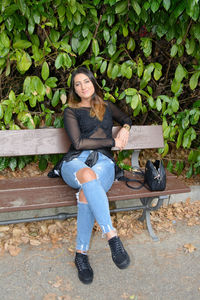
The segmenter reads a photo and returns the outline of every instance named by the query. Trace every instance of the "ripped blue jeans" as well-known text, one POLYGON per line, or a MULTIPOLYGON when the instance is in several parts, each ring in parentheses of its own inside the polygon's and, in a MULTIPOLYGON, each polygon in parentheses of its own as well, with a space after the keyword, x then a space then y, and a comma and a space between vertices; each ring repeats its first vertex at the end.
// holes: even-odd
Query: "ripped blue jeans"
POLYGON ((88 168, 88 166, 84 163, 91 152, 90 150, 83 150, 79 157, 67 162, 64 161, 61 170, 62 178, 67 184, 73 188, 81 190, 82 189, 87 200, 87 203, 79 202, 79 193, 77 193, 78 210, 77 223, 77 232, 76 249, 83 251, 88 251, 90 242, 91 235, 95 220, 100 226, 103 233, 107 233, 114 229, 111 219, 110 215, 108 199, 106 193, 111 187, 113 183, 115 175, 115 167, 113 161, 101 153, 100 153, 96 164, 91 168, 95 173, 97 179, 81 184, 79 182, 76 176, 77 171, 83 168, 88 168))

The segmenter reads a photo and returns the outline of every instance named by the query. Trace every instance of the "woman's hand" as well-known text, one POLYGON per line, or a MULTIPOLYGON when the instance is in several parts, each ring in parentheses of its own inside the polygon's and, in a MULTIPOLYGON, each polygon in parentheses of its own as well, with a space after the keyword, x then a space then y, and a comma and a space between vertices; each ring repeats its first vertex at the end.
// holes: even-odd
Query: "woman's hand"
POLYGON ((118 133, 115 139, 115 147, 119 148, 121 152, 122 149, 123 151, 123 149, 126 145, 128 142, 129 134, 129 130, 126 128, 122 127, 118 133))

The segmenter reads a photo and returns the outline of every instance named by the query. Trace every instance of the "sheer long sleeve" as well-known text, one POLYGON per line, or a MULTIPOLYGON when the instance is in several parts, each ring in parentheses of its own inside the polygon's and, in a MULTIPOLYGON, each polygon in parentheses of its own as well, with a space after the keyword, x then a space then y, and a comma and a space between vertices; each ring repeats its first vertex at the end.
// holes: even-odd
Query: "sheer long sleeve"
POLYGON ((102 137, 98 138, 94 138, 88 133, 94 131, 94 128, 98 126, 97 125, 98 121, 95 120, 95 118, 89 118, 86 113, 86 115, 80 120, 79 120, 76 114, 74 109, 67 108, 64 112, 64 126, 67 133, 72 143, 73 147, 77 150, 85 150, 89 149, 93 150, 101 148, 110 148, 114 146, 115 142, 113 138, 106 138, 102 137))
POLYGON ((131 126, 132 124, 132 122, 129 116, 118 108, 116 105, 111 102, 108 102, 108 104, 112 112, 112 115, 113 119, 121 125, 127 124, 131 126))

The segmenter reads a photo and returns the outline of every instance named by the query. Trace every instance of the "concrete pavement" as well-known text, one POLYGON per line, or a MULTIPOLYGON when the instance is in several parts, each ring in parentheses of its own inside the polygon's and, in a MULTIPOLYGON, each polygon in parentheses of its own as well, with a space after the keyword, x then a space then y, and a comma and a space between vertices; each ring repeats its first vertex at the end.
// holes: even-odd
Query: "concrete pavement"
POLYGON ((200 226, 195 226, 189 227, 183 222, 177 222, 175 225, 176 233, 158 232, 160 238, 160 242, 152 242, 146 230, 141 234, 137 234, 131 239, 123 239, 124 244, 131 257, 132 261, 130 267, 125 270, 119 270, 113 263, 110 255, 110 251, 106 241, 102 239, 100 233, 95 233, 91 244, 90 261, 94 271, 94 282, 90 285, 84 285, 78 280, 77 273, 73 261, 73 255, 69 248, 71 244, 65 243, 61 243, 59 248, 53 248, 51 244, 35 247, 37 246, 23 245, 22 250, 18 256, 12 257, 7 253, 0 258, 0 300, 125 300, 200 300, 200 226))

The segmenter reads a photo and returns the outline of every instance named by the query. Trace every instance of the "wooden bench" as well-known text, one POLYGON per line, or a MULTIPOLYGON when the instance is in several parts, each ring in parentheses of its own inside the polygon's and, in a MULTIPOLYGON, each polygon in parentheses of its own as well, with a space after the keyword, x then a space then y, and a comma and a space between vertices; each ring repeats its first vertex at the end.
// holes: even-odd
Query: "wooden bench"
MULTIPOLYGON (((66 185, 61 178, 49 178, 46 176, 39 177, 4 179, 0 179, 0 212, 11 212, 70 206, 76 206, 75 190, 66 185)), ((15 156, 34 155, 51 154, 66 153, 70 145, 70 141, 66 134, 64 129, 47 128, 49 129, 0 131, 0 157, 10 156, 9 157, 15 156)), ((142 221, 146 220, 148 230, 153 240, 158 240, 152 228, 150 220, 150 211, 159 209, 163 202, 169 195, 173 194, 189 192, 190 188, 171 174, 167 172, 167 185, 165 190, 160 192, 151 192, 144 187, 139 190, 132 190, 125 185, 125 182, 115 181, 108 194, 109 201, 113 201, 135 199, 140 199, 142 205, 136 205, 129 207, 112 209, 111 212, 128 211, 142 209, 143 213, 140 219, 142 221), (157 204, 153 207, 152 202, 157 197, 157 204)), ((138 158, 140 149, 157 148, 163 147, 163 141, 162 126, 131 126, 129 142, 125 148, 134 150, 132 157, 132 166, 138 165, 138 158)), ((0 225, 55 219, 63 220, 71 217, 75 217, 77 213, 66 213, 64 212, 56 215, 0 221, 0 225)), ((113 127, 113 135, 114 137, 121 127, 113 127)), ((113 148, 113 152, 119 149, 113 148)))

